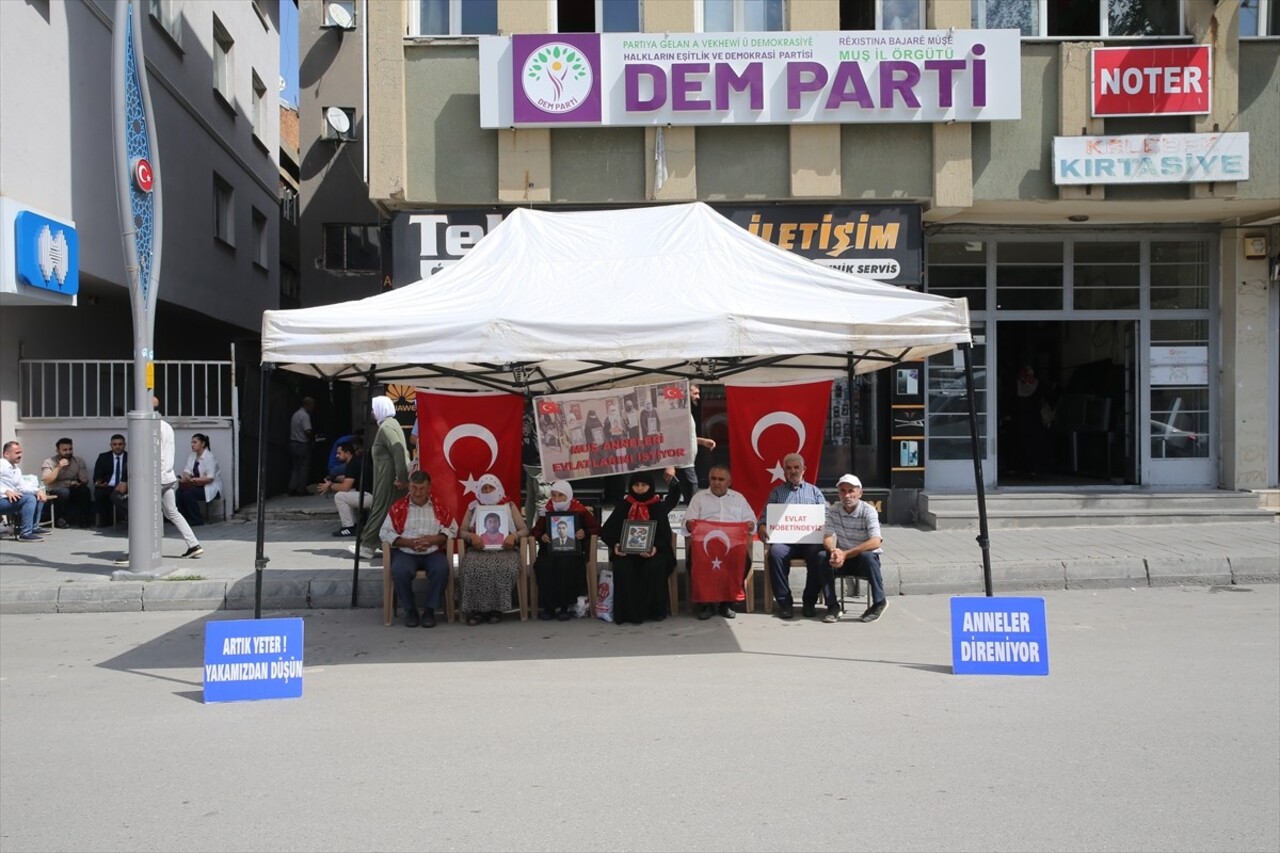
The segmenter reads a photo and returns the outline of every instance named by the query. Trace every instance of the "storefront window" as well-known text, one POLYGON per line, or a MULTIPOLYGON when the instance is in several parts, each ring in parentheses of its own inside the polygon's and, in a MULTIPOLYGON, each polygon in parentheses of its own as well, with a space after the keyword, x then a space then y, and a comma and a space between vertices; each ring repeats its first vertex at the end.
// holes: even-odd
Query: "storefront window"
POLYGON ((1003 310, 1057 310, 1063 308, 1063 243, 1056 242, 1000 242, 997 247, 996 262, 997 308, 1003 310))
POLYGON ((928 292, 950 298, 967 298, 970 311, 982 311, 987 309, 986 281, 987 275, 987 253, 986 244, 980 241, 954 242, 933 241, 928 248, 928 264, 926 282, 928 292))
POLYGON ((1181 320, 1152 320, 1151 325, 1150 370, 1151 453, 1153 459, 1208 458, 1210 445, 1209 348, 1209 320, 1181 320))
POLYGON ((1137 309, 1140 302, 1140 277, 1141 267, 1140 246, 1139 242, 1076 242, 1074 246, 1073 285, 1073 306, 1078 309, 1089 310, 1119 309, 1124 308, 1137 309))
MULTIPOLYGON (((964 460, 972 458, 968 405, 964 369, 963 352, 958 349, 934 356, 928 360, 926 396, 928 459, 932 461, 949 460, 964 460)), ((973 328, 972 360, 974 365, 975 399, 978 413, 979 453, 986 459, 987 401, 986 365, 985 323, 976 323, 973 328)))
POLYGON ((1209 244, 1204 241, 1181 241, 1177 242, 1152 242, 1151 247, 1151 308, 1156 309, 1205 309, 1209 307, 1209 244))
MULTIPOLYGON (((1178 37, 1182 32, 1182 2, 1178 0, 1050 0, 1047 5, 1036 0, 971 0, 971 22, 975 29, 1019 29, 1024 37, 1073 38, 1085 37, 1136 38, 1178 37)), ((1243 0, 1247 4, 1258 0, 1243 0)))

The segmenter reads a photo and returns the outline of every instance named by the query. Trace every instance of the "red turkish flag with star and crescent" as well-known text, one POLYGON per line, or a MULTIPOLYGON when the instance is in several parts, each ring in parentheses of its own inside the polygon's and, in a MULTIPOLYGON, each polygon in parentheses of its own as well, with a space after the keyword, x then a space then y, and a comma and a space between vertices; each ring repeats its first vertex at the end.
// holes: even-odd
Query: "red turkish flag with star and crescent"
POLYGON ((694 603, 712 603, 745 600, 744 581, 750 525, 743 522, 722 522, 703 520, 693 520, 691 534, 687 541, 686 552, 689 557, 691 591, 690 600, 694 603))
POLYGON ((523 480, 521 463, 524 398, 516 394, 451 392, 418 389, 415 394, 419 424, 418 467, 431 475, 433 494, 460 520, 470 502, 475 499, 478 479, 486 473, 494 473, 503 484, 505 495, 519 505, 523 480))
POLYGON ((762 512, 770 490, 784 479, 782 461, 787 454, 799 452, 807 464, 804 479, 816 483, 832 386, 831 379, 817 382, 786 385, 751 386, 726 386, 726 394, 733 487, 743 494, 757 516, 762 512))

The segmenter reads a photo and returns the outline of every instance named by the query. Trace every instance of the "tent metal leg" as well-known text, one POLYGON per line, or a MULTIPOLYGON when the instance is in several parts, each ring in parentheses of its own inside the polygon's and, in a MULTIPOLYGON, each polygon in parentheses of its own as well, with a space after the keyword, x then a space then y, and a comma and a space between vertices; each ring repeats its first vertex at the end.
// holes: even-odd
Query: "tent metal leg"
MULTIPOLYGON (((356 520, 359 532, 355 538, 355 553, 353 565, 351 609, 358 608, 359 573, 361 557, 360 553, 362 536, 369 521, 365 514, 363 472, 365 466, 361 466, 362 481, 356 486, 360 490, 359 495, 356 520)), ((366 376, 365 433, 365 444, 363 452, 367 454, 371 451, 373 440, 376 435, 376 423, 372 432, 369 428, 370 411, 369 406, 373 397, 374 378, 376 366, 371 366, 371 370, 366 376)))
POLYGON ((977 420, 971 343, 960 344, 963 355, 965 371, 972 455, 979 517, 979 534, 977 538, 982 554, 985 594, 988 598, 993 596, 993 588, 990 557, 990 548, 988 522, 985 500, 985 488, 977 420))
POLYGON ((265 543, 266 457, 270 379, 273 366, 264 362, 261 366, 260 382, 259 421, 257 459, 257 521, 256 538, 254 619, 260 619, 264 570, 269 560, 265 554, 265 543))

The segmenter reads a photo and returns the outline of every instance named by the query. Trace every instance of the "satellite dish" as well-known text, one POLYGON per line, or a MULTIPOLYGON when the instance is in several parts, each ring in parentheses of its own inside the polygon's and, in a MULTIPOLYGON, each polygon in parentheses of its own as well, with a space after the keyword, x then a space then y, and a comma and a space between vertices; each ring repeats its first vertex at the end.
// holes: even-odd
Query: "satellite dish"
POLYGON ((325 112, 326 121, 338 136, 345 136, 350 130, 351 125, 350 118, 342 108, 334 106, 328 108, 325 112))
POLYGON ((345 29, 352 29, 354 25, 354 17, 351 8, 340 2, 331 2, 327 4, 327 12, 329 20, 336 26, 345 29))

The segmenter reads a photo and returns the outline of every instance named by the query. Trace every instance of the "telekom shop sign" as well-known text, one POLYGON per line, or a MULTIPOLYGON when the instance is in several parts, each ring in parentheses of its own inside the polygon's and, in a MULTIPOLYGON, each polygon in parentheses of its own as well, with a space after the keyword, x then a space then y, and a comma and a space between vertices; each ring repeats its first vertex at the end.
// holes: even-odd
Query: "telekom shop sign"
POLYGON ((1020 119, 1020 38, 1017 30, 843 32, 524 34, 480 38, 481 127, 488 128, 529 127, 987 121, 1020 119))
POLYGON ((1210 112, 1211 76, 1211 47, 1198 45, 1193 46, 1118 47, 1094 49, 1091 53, 1092 114, 1096 117, 1135 115, 1174 115, 1205 114, 1210 112))

